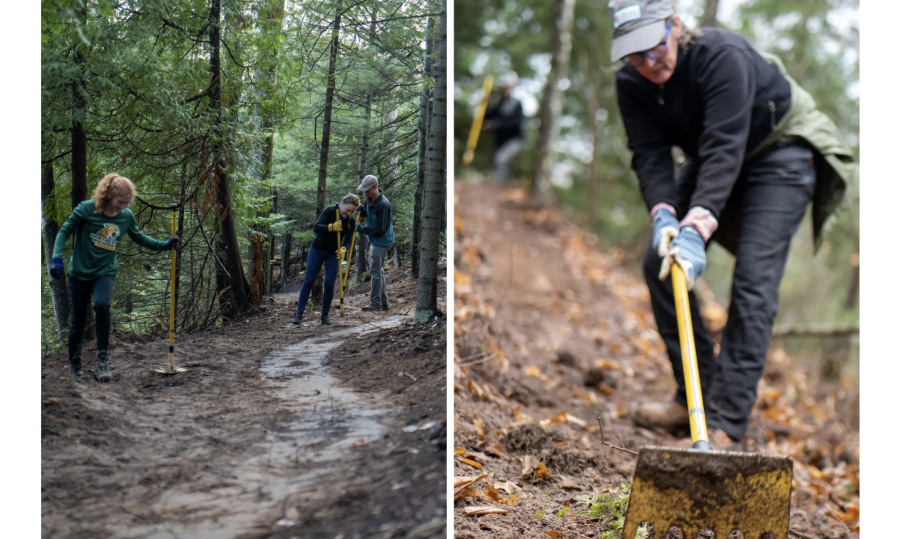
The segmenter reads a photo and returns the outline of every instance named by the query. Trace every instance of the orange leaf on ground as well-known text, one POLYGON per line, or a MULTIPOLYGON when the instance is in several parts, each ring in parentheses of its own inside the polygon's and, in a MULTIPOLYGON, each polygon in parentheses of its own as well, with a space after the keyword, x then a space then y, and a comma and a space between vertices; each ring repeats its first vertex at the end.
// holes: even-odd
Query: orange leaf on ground
POLYGON ((541 462, 537 466, 532 467, 533 475, 533 480, 536 481, 543 479, 552 479, 552 476, 547 472, 545 464, 541 462))
POLYGON ((560 532, 554 530, 550 530, 545 532, 550 538, 555 539, 559 539, 564 538, 564 534, 560 532))
POLYGON ((468 459, 460 457, 459 460, 460 461, 473 467, 477 469, 482 469, 482 465, 479 463, 475 461, 468 459))

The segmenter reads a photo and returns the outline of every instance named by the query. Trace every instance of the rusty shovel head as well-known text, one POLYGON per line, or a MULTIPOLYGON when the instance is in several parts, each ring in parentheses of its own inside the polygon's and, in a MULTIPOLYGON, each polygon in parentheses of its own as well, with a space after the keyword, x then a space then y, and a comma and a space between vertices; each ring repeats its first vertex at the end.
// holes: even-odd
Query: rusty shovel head
POLYGON ((788 535, 793 464, 789 457, 729 451, 707 451, 646 446, 640 448, 622 539, 634 539, 640 524, 651 523, 655 539, 775 539, 786 539, 788 535))

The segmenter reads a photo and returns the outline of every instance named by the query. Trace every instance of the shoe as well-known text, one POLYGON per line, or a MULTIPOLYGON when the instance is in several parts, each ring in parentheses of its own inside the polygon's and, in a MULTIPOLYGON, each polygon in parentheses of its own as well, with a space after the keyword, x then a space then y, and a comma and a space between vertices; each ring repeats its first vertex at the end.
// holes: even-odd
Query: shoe
POLYGON ((303 317, 303 316, 302 312, 299 312, 295 314, 295 316, 291 322, 292 324, 296 325, 300 325, 302 321, 303 317))
POLYGON ((328 315, 322 315, 321 320, 321 324, 324 325, 331 325, 331 323, 330 319, 328 315))
POLYGON ((709 442, 712 449, 725 451, 745 451, 746 449, 742 441, 736 441, 730 437, 730 435, 723 430, 718 428, 710 428, 708 431, 709 442))
POLYGON ((73 359, 70 363, 70 374, 71 374, 77 377, 83 377, 84 374, 81 359, 80 357, 73 359))
POLYGON ((383 301, 381 306, 383 311, 387 311, 389 309, 389 305, 387 300, 386 297, 383 301))
POLYGON ((637 410, 632 416, 633 422, 639 426, 652 429, 659 428, 670 433, 674 433, 690 427, 688 412, 686 407, 676 402, 672 401, 668 403, 645 403, 640 405, 637 410))
POLYGON ((111 373, 108 361, 108 351, 104 350, 98 350, 97 354, 96 363, 97 374, 99 382, 107 382, 111 380, 111 373))
POLYGON ((387 308, 377 304, 371 304, 361 309, 363 311, 370 312, 387 310, 387 308))

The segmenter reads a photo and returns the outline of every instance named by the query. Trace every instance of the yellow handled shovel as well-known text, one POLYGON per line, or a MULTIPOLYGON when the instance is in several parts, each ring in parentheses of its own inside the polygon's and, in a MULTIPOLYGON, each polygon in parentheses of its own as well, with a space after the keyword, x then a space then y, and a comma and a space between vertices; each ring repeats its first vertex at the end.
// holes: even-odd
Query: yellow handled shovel
POLYGON ((463 165, 470 165, 474 158, 474 152, 478 140, 491 91, 493 81, 493 77, 489 75, 484 79, 483 90, 483 94, 482 99, 476 110, 475 115, 468 139, 467 144, 467 148, 462 159, 463 165))
MULTIPOLYGON (((176 368, 174 362, 175 311, 175 293, 176 249, 174 245, 170 250, 171 258, 170 285, 170 305, 169 328, 169 341, 168 364, 168 368, 150 369, 154 372, 162 374, 174 374, 184 372, 188 369, 180 368, 176 368)), ((172 215, 171 236, 175 237, 177 233, 176 223, 177 213, 177 204, 172 204, 172 215)))
MULTIPOLYGON (((350 266, 357 233, 355 229, 351 241, 351 246, 348 254, 347 267, 346 273, 343 271, 341 261, 339 261, 339 276, 340 298, 340 308, 341 316, 344 316, 345 312, 344 305, 344 296, 345 288, 349 278, 350 266)), ((356 224, 358 229, 359 216, 359 212, 356 215, 356 224)))
POLYGON ((789 457, 741 452, 710 450, 693 335, 687 287, 682 268, 676 262, 672 267, 672 278, 686 386, 693 448, 687 449, 646 446, 640 448, 622 539, 634 539, 639 526, 650 524, 655 537, 707 537, 699 534, 705 529, 712 530, 716 538, 775 539, 788 538, 793 463, 789 457))

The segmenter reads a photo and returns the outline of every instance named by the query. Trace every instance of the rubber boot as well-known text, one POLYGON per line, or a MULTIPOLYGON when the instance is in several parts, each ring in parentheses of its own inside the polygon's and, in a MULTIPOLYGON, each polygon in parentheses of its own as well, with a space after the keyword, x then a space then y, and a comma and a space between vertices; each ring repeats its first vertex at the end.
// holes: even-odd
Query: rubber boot
POLYGON ((101 382, 107 382, 111 380, 111 372, 109 366, 108 355, 108 351, 104 350, 97 350, 96 365, 98 380, 101 382))
POLYGON ((331 323, 330 319, 328 315, 322 315, 321 320, 321 324, 324 325, 331 325, 331 323))
POLYGON ((78 346, 74 351, 72 357, 69 358, 70 364, 70 374, 71 374, 77 377, 83 377, 84 373, 83 370, 81 352, 81 346, 78 346))

